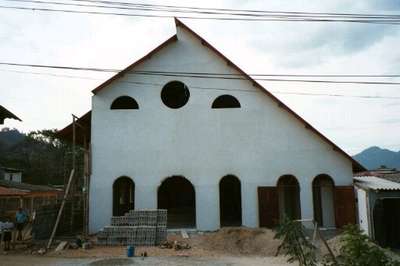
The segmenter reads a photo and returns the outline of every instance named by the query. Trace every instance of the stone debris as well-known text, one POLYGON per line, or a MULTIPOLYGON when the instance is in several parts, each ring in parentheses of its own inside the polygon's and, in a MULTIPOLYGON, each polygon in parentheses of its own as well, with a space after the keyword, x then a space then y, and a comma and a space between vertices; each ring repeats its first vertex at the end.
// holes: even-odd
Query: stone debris
POLYGON ((189 236, 185 230, 181 230, 181 234, 184 239, 188 239, 189 237, 189 236))
POLYGON ((46 249, 44 248, 40 248, 37 252, 37 254, 42 255, 44 255, 46 253, 46 249))
POLYGON ((176 241, 164 241, 160 246, 160 248, 164 249, 168 249, 181 250, 189 249, 192 247, 187 243, 186 243, 178 241, 174 240, 176 241))
POLYGON ((61 242, 60 242, 55 250, 55 252, 60 252, 65 249, 67 248, 69 243, 67 241, 63 241, 61 242))

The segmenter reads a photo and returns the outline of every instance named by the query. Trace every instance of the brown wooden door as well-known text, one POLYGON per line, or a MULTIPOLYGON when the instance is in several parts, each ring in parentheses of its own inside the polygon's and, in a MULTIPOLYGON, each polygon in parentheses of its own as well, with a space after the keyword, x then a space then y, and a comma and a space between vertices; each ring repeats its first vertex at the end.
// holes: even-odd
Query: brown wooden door
POLYGON ((265 227, 272 228, 279 224, 279 210, 278 193, 276 187, 258 187, 259 214, 259 223, 260 227, 265 227))
POLYGON ((356 222, 355 203, 355 199, 354 190, 353 186, 335 186, 335 196, 334 194, 335 201, 335 214, 336 228, 340 228, 348 224, 355 224, 356 222))

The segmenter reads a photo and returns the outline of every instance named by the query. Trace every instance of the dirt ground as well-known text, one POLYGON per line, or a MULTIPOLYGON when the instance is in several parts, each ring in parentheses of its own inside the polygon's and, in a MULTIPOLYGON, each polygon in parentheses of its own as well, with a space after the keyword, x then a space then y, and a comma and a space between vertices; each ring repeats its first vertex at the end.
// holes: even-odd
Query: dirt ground
POLYGON ((81 248, 77 249, 66 249, 60 252, 51 251, 42 256, 38 255, 31 255, 32 251, 37 250, 40 246, 36 246, 28 249, 19 249, 9 252, 8 255, 0 255, 0 265, 117 265, 129 265, 133 264, 138 265, 289 265, 283 256, 274 257, 281 241, 273 239, 274 235, 273 231, 266 229, 224 228, 217 232, 207 233, 200 233, 190 234, 189 239, 184 239, 180 233, 173 234, 169 234, 168 241, 172 242, 177 241, 183 244, 189 244, 191 248, 186 250, 163 249, 159 247, 137 247, 135 251, 136 256, 140 256, 141 253, 146 252, 148 257, 143 259, 139 257, 132 260, 126 258, 126 246, 100 246, 94 245, 92 249, 85 250, 81 248))
POLYGON ((69 266, 73 265, 80 266, 86 265, 93 266, 124 265, 139 265, 148 266, 152 265, 159 266, 185 266, 183 265, 203 266, 207 265, 214 266, 239 266, 243 265, 262 266, 260 265, 282 266, 293 265, 287 263, 285 258, 281 257, 256 257, 252 256, 248 257, 236 257, 232 256, 212 257, 178 257, 174 256, 166 257, 148 257, 144 259, 138 257, 134 258, 124 258, 120 257, 108 258, 74 258, 44 257, 30 256, 0 255, 0 265, 9 266, 37 265, 50 266, 69 266))
MULTIPOLYGON (((172 242, 177 241, 183 244, 189 244, 191 248, 186 250, 163 249, 159 247, 137 247, 135 251, 136 255, 140 255, 143 252, 147 252, 148 256, 189 256, 202 257, 204 256, 211 257, 227 255, 242 256, 274 256, 280 243, 279 240, 273 239, 274 235, 273 231, 266 229, 227 228, 225 228, 216 232, 199 234, 191 234, 188 239, 184 239, 180 234, 168 234, 168 241, 172 242)), ((102 256, 105 257, 122 256, 126 256, 126 247, 118 246, 94 246, 94 248, 88 250, 80 249, 66 249, 59 253, 51 252, 46 256, 57 256, 79 258, 90 258, 102 256)))

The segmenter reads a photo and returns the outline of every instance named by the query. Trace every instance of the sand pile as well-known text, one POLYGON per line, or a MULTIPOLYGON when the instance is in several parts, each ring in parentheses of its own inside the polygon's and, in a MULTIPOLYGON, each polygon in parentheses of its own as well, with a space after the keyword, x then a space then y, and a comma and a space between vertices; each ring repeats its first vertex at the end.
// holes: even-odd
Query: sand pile
POLYGON ((198 245, 207 250, 229 254, 238 255, 248 255, 271 256, 275 256, 277 249, 281 242, 273 238, 275 234, 272 230, 264 229, 233 228, 224 228, 216 232, 203 235, 198 245))

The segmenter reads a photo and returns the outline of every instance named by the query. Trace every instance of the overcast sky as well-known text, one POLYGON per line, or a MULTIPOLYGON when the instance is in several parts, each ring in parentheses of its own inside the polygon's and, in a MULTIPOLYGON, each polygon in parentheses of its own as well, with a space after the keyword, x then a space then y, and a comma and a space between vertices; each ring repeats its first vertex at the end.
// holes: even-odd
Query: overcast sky
MULTIPOLYGON (((248 73, 329 74, 400 74, 400 26, 347 23, 265 22, 222 21, 181 19, 248 73)), ((121 69, 139 58, 175 33, 174 19, 125 17, 115 16, 54 13, 0 9, 0 62, 9 62, 121 69)), ((329 138, 350 154, 354 154, 370 146, 379 146, 396 151, 400 150, 400 99, 370 99, 343 97, 287 95, 278 92, 307 92, 312 93, 400 97, 400 86, 296 83, 272 82, 263 82, 263 85, 329 138)), ((23 122, 6 120, 4 127, 14 127, 25 132, 32 130, 63 127, 71 122, 71 114, 82 115, 91 108, 91 90, 112 74, 0 66, 0 103, 21 118, 23 122), (85 79, 13 72, 25 71, 89 77, 85 79)), ((323 1, 239 1, 203 1, 147 1, 147 3, 211 7, 222 7, 244 9, 294 11, 400 14, 400 0, 381 0, 347 1, 337 0, 323 1)), ((0 0, 0 5, 29 5, 25 3, 10 3, 0 0)), ((384 81, 400 81, 398 78, 384 81)))

